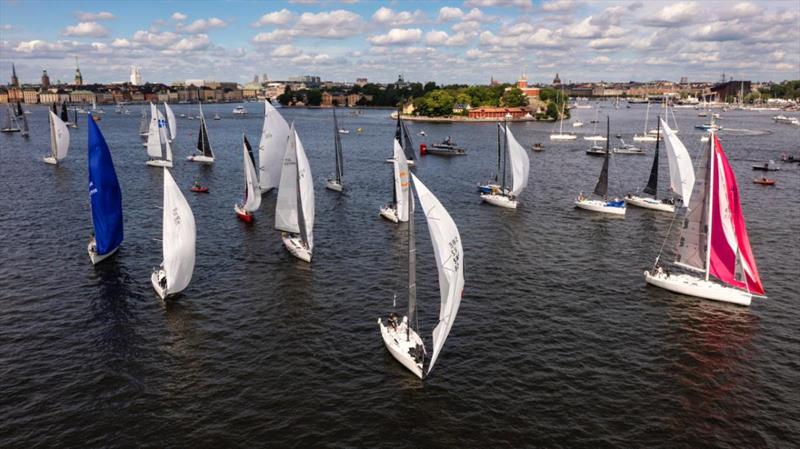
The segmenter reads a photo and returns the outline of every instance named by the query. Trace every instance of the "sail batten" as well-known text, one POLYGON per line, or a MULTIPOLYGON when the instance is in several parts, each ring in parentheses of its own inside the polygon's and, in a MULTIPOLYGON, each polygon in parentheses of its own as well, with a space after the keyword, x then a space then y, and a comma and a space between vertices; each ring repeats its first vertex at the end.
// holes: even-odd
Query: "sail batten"
POLYGON ((700 161, 697 170, 697 176, 684 219, 676 252, 676 262, 693 267, 704 272, 706 270, 708 222, 707 201, 710 185, 708 163, 711 152, 710 145, 700 161))

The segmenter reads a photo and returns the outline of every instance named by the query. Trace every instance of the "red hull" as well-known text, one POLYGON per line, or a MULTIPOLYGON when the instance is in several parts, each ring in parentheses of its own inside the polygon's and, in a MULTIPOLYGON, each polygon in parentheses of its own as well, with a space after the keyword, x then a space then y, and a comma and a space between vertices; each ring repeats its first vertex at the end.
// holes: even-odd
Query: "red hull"
POLYGON ((754 178, 753 183, 764 185, 774 185, 776 181, 773 179, 761 180, 763 179, 755 179, 754 178))
POLYGON ((237 212, 237 217, 241 220, 247 223, 252 223, 254 219, 253 215, 246 214, 242 214, 237 212))
POLYGON ((197 193, 208 193, 209 191, 210 190, 206 187, 201 187, 203 188, 190 188, 190 191, 197 193))

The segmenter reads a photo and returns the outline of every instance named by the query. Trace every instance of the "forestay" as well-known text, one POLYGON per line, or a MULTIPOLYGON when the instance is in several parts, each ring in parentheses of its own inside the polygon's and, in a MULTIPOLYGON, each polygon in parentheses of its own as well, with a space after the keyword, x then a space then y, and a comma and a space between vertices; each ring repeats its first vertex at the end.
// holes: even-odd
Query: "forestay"
POLYGON ((506 127, 506 136, 508 148, 508 155, 512 172, 512 189, 511 194, 517 197, 524 189, 528 183, 530 165, 528 156, 524 148, 518 142, 513 135, 508 127, 506 127))
POLYGON ((667 150, 671 190, 682 197, 684 208, 690 204, 692 192, 695 182, 695 175, 691 158, 686 148, 672 129, 667 124, 662 118, 661 121, 661 126, 667 150))
POLYGON ((408 166, 404 152, 397 139, 395 139, 393 152, 394 156, 394 166, 395 200, 397 211, 398 221, 405 222, 409 220, 409 198, 408 191, 409 187, 408 166))
POLYGON ((177 293, 186 288, 191 280, 195 263, 195 251, 196 229, 194 217, 188 204, 167 168, 163 169, 164 180, 163 223, 162 239, 164 258, 163 264, 167 280, 167 294, 177 293))
POLYGON ((439 280, 441 302, 439 314, 439 321, 434 329, 432 337, 433 343, 433 351, 427 373, 431 371, 446 340, 457 314, 462 297, 464 284, 463 263, 463 251, 459 233, 455 224, 448 212, 438 200, 417 177, 412 174, 414 185, 423 210, 425 215, 434 251, 439 280))
POLYGON ((290 130, 289 126, 285 120, 276 109, 272 106, 268 100, 265 100, 265 113, 259 149, 259 183, 261 192, 265 192, 273 188, 278 187, 282 179, 282 160, 285 154, 290 134, 290 130))

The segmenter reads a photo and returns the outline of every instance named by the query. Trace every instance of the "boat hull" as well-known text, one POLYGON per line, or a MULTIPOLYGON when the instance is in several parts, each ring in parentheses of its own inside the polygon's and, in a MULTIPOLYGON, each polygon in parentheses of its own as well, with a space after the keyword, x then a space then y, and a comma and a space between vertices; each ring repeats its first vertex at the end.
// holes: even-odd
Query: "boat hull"
POLYGON ((582 209, 590 211, 604 213, 613 216, 624 218, 626 208, 624 207, 610 206, 604 201, 584 199, 586 200, 575 200, 575 206, 582 209))
POLYGON ((245 210, 238 204, 237 203, 234 207, 235 212, 238 218, 243 221, 247 223, 251 223, 255 220, 253 214, 245 210))
POLYGON ((643 142, 656 142, 656 140, 657 140, 655 136, 649 136, 647 135, 643 136, 635 135, 633 138, 634 141, 643 142))
POLYGON ((102 255, 98 254, 94 249, 96 243, 94 237, 87 246, 87 250, 91 261, 93 265, 95 265, 116 253, 118 246, 107 253, 102 255))
POLYGON ((490 194, 481 194, 481 199, 488 204, 500 207, 512 209, 517 209, 517 201, 507 196, 503 195, 488 193, 490 194))
POLYGON ((393 207, 385 206, 380 208, 380 216, 394 223, 399 223, 399 218, 396 209, 393 207))
POLYGON ((550 135, 550 140, 573 140, 577 139, 577 135, 562 134, 558 134, 560 135, 550 135))
POLYGON ((675 207, 673 204, 665 203, 656 199, 644 197, 633 196, 629 196, 624 199, 625 204, 643 208, 665 212, 674 213, 675 207))
POLYGON ((55 158, 51 157, 45 157, 43 158, 43 162, 44 162, 51 165, 58 165, 58 161, 55 158))
POLYGON ((715 301, 731 303, 744 306, 749 306, 751 302, 752 296, 747 292, 718 284, 701 278, 686 274, 669 275, 664 273, 644 271, 645 280, 649 284, 677 293, 715 301))
POLYGON ((430 147, 432 148, 427 148, 425 153, 426 155, 447 156, 462 156, 466 155, 466 151, 462 149, 446 149, 436 148, 430 147))
POLYGON ((284 245, 291 255, 308 263, 311 263, 312 253, 305 246, 299 237, 290 235, 290 234, 283 232, 281 236, 284 245))
POLYGON ((164 270, 154 270, 151 275, 151 283, 155 291, 161 300, 164 301, 168 295, 166 288, 162 288, 160 284, 160 273, 164 270))
POLYGON ((172 168, 173 166, 171 161, 170 161, 158 159, 156 160, 148 160, 146 163, 147 166, 156 167, 161 167, 172 168))
POLYGON ((330 190, 338 192, 342 192, 343 188, 342 183, 334 179, 328 179, 326 183, 326 188, 330 190))
POLYGON ((422 363, 418 363, 409 353, 409 350, 414 350, 417 345, 422 345, 422 340, 416 332, 410 329, 407 337, 407 317, 403 317, 402 323, 399 324, 395 330, 392 326, 385 326, 380 318, 377 320, 383 341, 387 349, 392 356, 406 368, 419 378, 423 379, 423 368, 422 363))
POLYGON ((189 161, 201 163, 210 164, 214 162, 214 158, 202 155, 189 155, 191 156, 187 156, 187 161, 189 161))

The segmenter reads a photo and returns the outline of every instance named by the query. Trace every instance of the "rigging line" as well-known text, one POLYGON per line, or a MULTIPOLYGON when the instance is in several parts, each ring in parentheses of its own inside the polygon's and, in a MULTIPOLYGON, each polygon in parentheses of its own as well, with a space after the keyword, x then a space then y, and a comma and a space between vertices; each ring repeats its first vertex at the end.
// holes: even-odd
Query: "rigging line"
POLYGON ((679 209, 675 209, 671 220, 665 237, 662 242, 661 246, 658 253, 653 265, 653 270, 655 270, 659 260, 661 256, 666 243, 670 236, 672 227, 678 214, 679 209))

